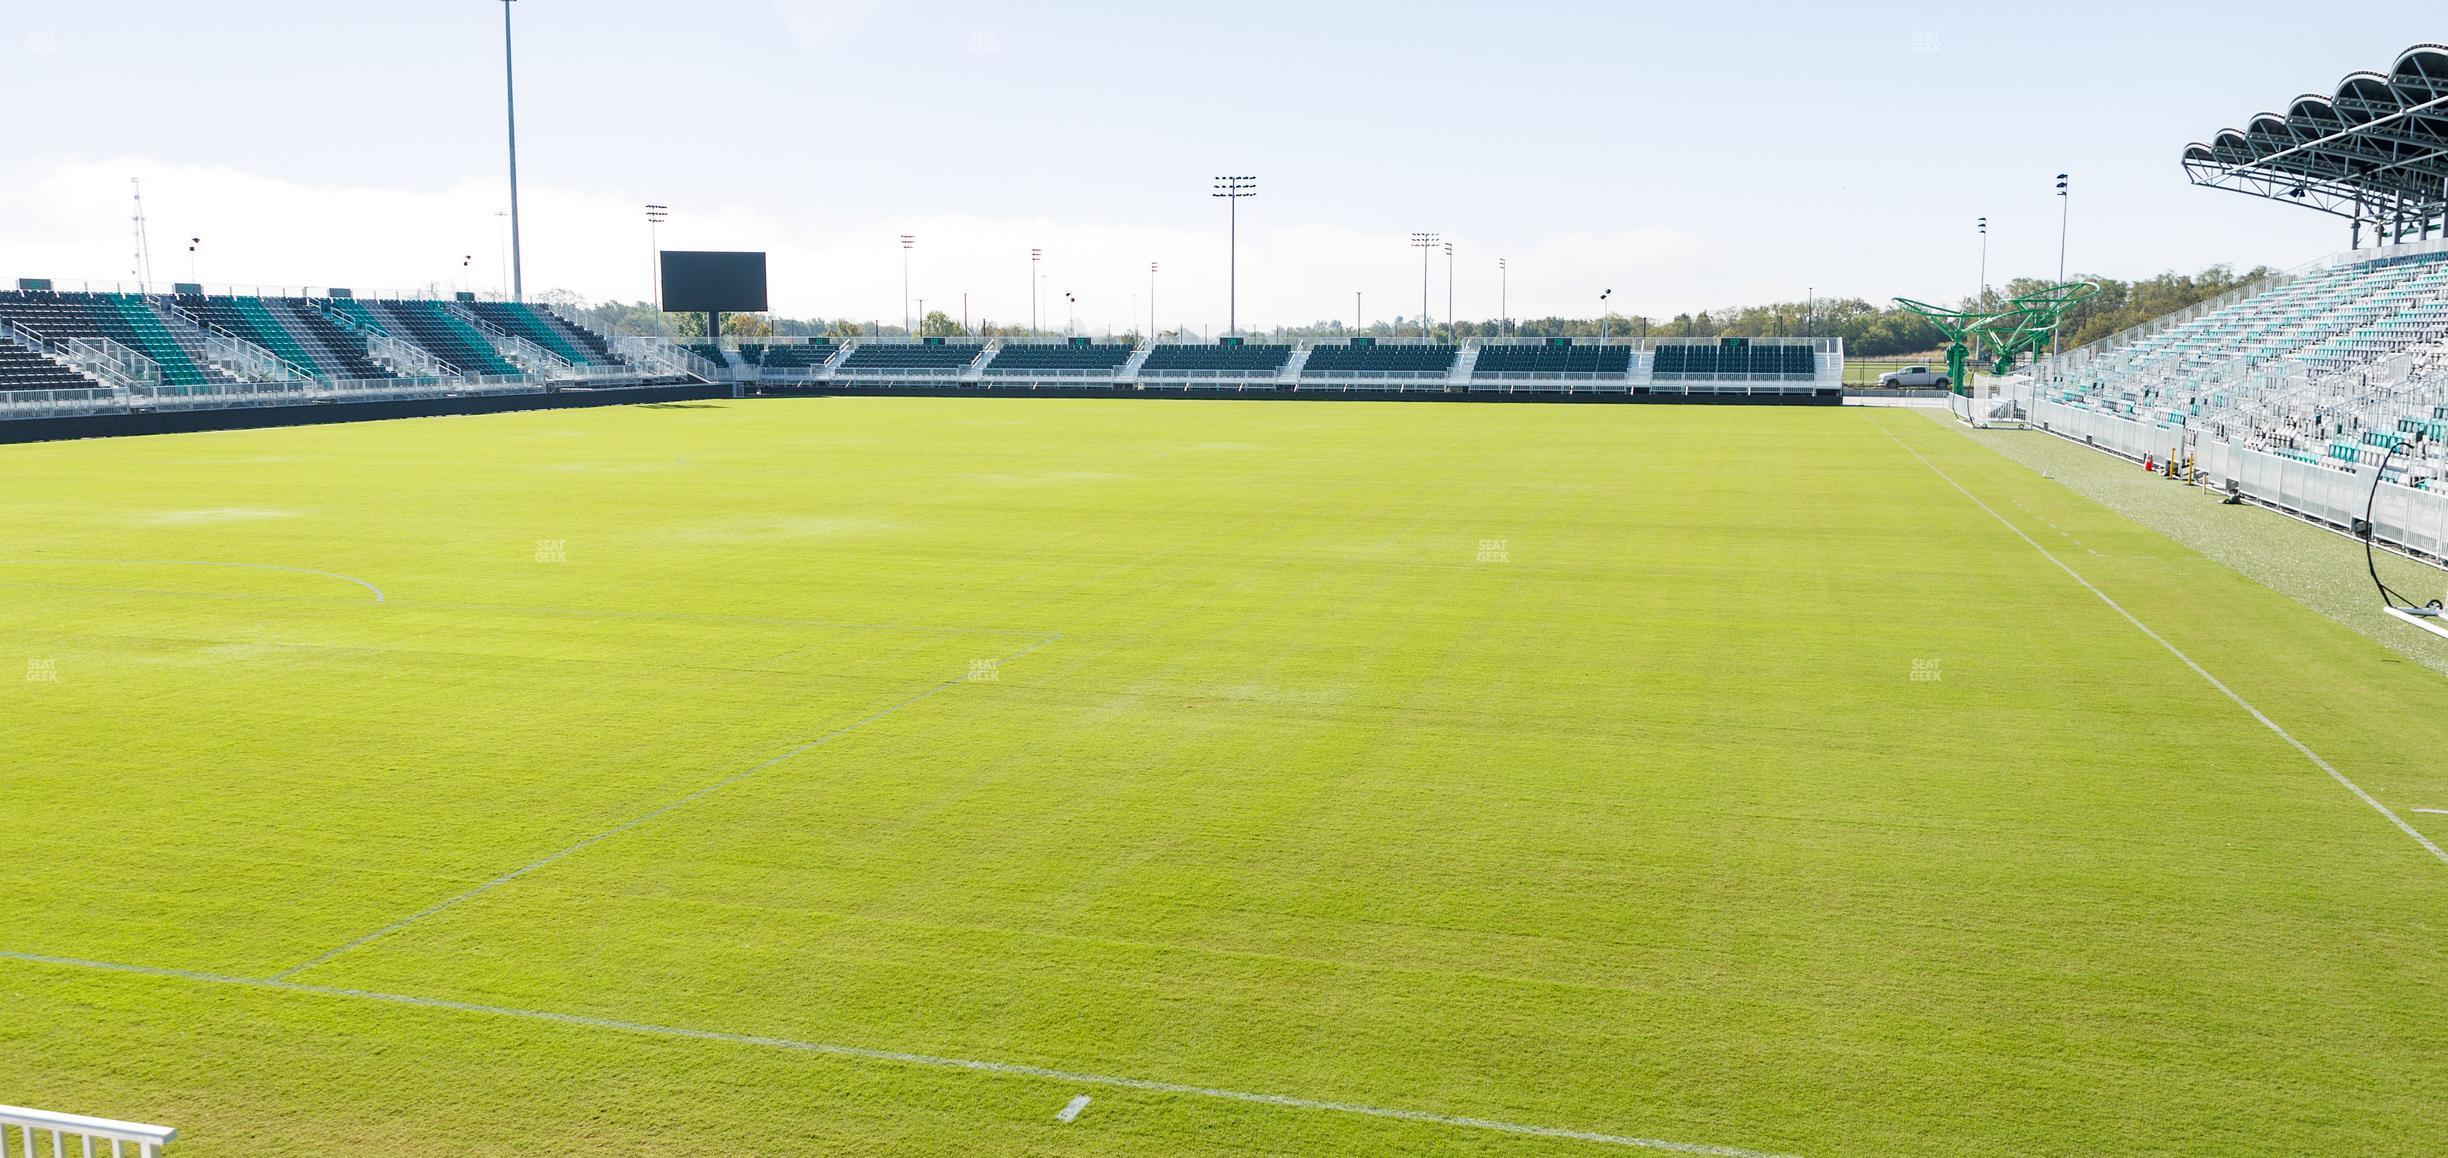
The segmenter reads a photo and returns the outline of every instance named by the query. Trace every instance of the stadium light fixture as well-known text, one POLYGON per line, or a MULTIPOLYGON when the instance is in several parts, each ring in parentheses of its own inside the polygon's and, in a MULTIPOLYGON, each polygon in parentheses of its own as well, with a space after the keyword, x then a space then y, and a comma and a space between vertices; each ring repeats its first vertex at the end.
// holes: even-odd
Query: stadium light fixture
MULTIPOLYGON (((2070 198, 2068 173, 2058 173, 2056 179, 2056 192, 2061 200, 2061 240, 2057 284, 2064 285, 2066 278, 2066 261, 2068 228, 2070 224, 2070 198)), ((2061 347, 2061 334, 2051 333, 2051 350, 2052 358, 2057 355, 2061 347)))
POLYGON ((1156 275, 1159 271, 1159 263, 1152 260, 1150 264, 1149 297, 1150 323, 1147 340, 1152 345, 1157 335, 1156 275))
POLYGON ((1411 246, 1421 249, 1423 257, 1422 308, 1419 320, 1420 334, 1425 339, 1428 335, 1430 258, 1431 252, 1439 243, 1439 237, 1436 233, 1414 232, 1411 236, 1411 246))
POLYGON ((1500 329, 1509 336, 1512 331, 1509 315, 1509 277, 1508 262, 1506 258, 1500 257, 1498 262, 1500 274, 1500 329))
POLYGON ((197 256, 200 245, 200 237, 191 237, 188 252, 190 259, 190 282, 200 282, 197 272, 197 256))
POLYGON ((1228 200, 1228 337, 1237 333, 1237 201, 1256 194, 1256 177, 1245 176, 1215 177, 1211 196, 1228 200))
POLYGON ((1611 319, 1611 309, 1608 305, 1612 292, 1611 287, 1602 291, 1599 299, 1602 307, 1601 332, 1601 347, 1605 346, 1608 336, 1608 323, 1611 319))
POLYGON ((1989 232, 1989 219, 1981 216, 1978 221, 1980 252, 1980 265, 1979 286, 1976 300, 1985 301, 1987 293, 1986 270, 1986 255, 1989 232))
POLYGON ((914 247, 916 235, 902 234, 899 238, 904 257, 904 337, 910 336, 915 333, 911 326, 909 280, 910 252, 914 247))
POLYGON ((510 260, 513 301, 523 301, 523 272, 521 246, 517 167, 514 68, 511 9, 512 0, 504 0, 505 103, 508 145, 510 260))
POLYGON ((1454 302, 1454 247, 1452 242, 1446 240, 1443 244, 1444 254, 1448 260, 1449 285, 1448 318, 1449 342, 1458 345, 1458 332, 1454 302))
POLYGON ((1041 278, 1039 267, 1042 256, 1042 249, 1033 247, 1030 251, 1031 270, 1030 287, 1031 315, 1030 335, 1033 339, 1039 336, 1038 308, 1038 283, 1041 278))
POLYGON ((669 207, 659 204, 648 204, 644 207, 650 233, 650 288, 658 314, 662 309, 662 297, 660 281, 659 225, 667 219, 669 207))
POLYGON ((1363 307, 1364 297, 1362 291, 1355 291, 1355 322, 1354 329, 1355 335, 1363 331, 1363 307))
POLYGON ((1068 290, 1064 292, 1067 308, 1066 337, 1074 336, 1076 332, 1076 295, 1068 290))

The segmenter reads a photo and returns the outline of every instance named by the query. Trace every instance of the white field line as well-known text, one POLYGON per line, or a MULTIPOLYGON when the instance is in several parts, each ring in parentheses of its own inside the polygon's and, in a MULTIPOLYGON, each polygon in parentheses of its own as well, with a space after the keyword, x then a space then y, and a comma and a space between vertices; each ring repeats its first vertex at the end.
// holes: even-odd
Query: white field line
POLYGON ((338 579, 361 587, 373 594, 373 601, 379 604, 386 601, 384 593, 372 583, 352 576, 323 570, 276 565, 230 562, 162 560, 131 560, 17 559, 0 561, 0 566, 136 566, 225 568, 275 571, 338 579))
POLYGON ((2448 815, 2448 809, 2417 808, 2412 810, 2417 813, 2441 815, 2448 815))
POLYGON ((1072 1097, 1056 1115, 1056 1121, 1062 1123, 1071 1123, 1092 1101, 1091 1096, 1083 1094, 1072 1097))
POLYGON ((2421 833, 2399 815, 2380 802, 2319 755, 2096 586, 1884 426, 1878 428, 1906 452, 2082 586, 2146 636, 2154 641, 2231 701, 2444 864, 2448 864, 2448 851, 2421 833))
MULTIPOLYGON (((856 731, 970 680, 966 672, 935 684, 841 726, 631 818, 472 887, 273 975, 273 980, 283 980, 408 927, 416 923, 694 803, 772 767, 856 731)), ((1063 637, 1056 632, 993 662, 998 666, 1023 657, 1063 637)))
POLYGON ((1128 1077, 1076 1072, 1029 1064, 970 1059, 648 1023, 292 982, 0 950, 0 958, 35 964, 140 975, 577 1026, 634 1034, 695 1040, 893 1064, 1043 1079, 1061 1084, 1097 1086, 1537 1137, 1723 1158, 1780 1158, 1769 1153, 1729 1146, 1683 1142, 1518 1123, 1508 1121, 1128 1077))

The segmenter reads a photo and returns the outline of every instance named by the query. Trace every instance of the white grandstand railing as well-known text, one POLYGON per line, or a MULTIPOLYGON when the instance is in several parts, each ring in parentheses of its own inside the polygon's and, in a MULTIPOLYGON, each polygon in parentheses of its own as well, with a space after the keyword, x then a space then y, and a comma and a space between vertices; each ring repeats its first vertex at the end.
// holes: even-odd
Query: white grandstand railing
POLYGON ((13 419, 72 416, 124 412, 127 408, 125 392, 107 387, 90 387, 38 390, 0 391, 0 418, 13 419))
POLYGON ((50 1144, 44 1151, 55 1156, 65 1155, 68 1140, 77 1141, 79 1158, 93 1158, 97 1153, 95 1142, 108 1142, 111 1158, 127 1158, 131 1147, 135 1158, 156 1158, 162 1147, 174 1139, 177 1131, 170 1127, 0 1105, 0 1151, 8 1150, 7 1142, 12 1126, 23 1144, 18 1150, 25 1158, 35 1158, 37 1134, 48 1134, 50 1144))
POLYGON ((657 373, 692 375, 708 382, 726 381, 731 377, 728 367, 722 367, 666 338, 642 335, 625 335, 616 339, 614 347, 616 353, 638 367, 657 373))
POLYGON ((478 375, 466 376, 334 380, 322 379, 260 383, 221 383, 131 391, 127 397, 129 407, 140 410, 187 410, 405 400, 477 395, 544 393, 548 389, 541 381, 522 375, 478 375))
POLYGON ((140 352, 104 337, 57 339, 49 338, 28 327, 0 318, 0 338, 49 356, 90 377, 121 390, 140 388, 159 383, 162 378, 158 363, 140 352))

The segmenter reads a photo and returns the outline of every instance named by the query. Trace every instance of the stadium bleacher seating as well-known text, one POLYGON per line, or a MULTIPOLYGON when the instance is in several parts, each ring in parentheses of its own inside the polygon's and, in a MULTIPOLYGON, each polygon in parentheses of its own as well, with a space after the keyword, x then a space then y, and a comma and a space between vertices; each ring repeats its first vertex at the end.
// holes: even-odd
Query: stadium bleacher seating
POLYGON ((718 344, 711 342, 684 343, 683 348, 693 355, 712 363, 717 367, 729 366, 729 358, 718 344))
MULTIPOLYGON (((793 371, 809 369, 821 366, 839 351, 838 344, 830 340, 815 340, 803 343, 779 343, 760 346, 758 355, 753 360, 763 368, 771 370, 793 371)), ((743 344, 741 351, 744 357, 748 355, 749 347, 743 344)))
POLYGON ((0 317, 51 339, 108 339, 144 355, 159 366, 163 386, 174 388, 235 381, 231 377, 197 361, 144 299, 133 295, 18 290, 0 293, 0 317))
POLYGON ((2346 471, 2390 461, 2390 473, 2420 487, 2448 482, 2448 460, 2431 432, 2448 418, 2448 253, 2392 255, 2383 250, 2286 278, 2166 321, 2130 338, 2121 335, 2072 354, 2047 401, 2127 419, 2169 433, 2190 431, 2288 459, 2346 471))
POLYGON ((455 373, 475 375, 518 375, 520 370, 502 358, 483 334, 451 311, 446 303, 417 299, 364 300, 353 298, 322 299, 322 308, 357 325, 415 345, 455 373))
POLYGON ((103 385, 46 356, 8 342, 0 341, 0 391, 19 391, 93 389, 103 385))
POLYGON ((602 337, 561 317, 550 309, 532 303, 481 300, 455 303, 457 307, 506 333, 532 342, 566 361, 579 366, 618 366, 623 364, 611 352, 602 337))
POLYGON ((984 348, 982 342, 944 343, 884 343, 862 344, 848 355, 840 368, 846 371, 930 371, 956 372, 973 362, 984 348))
POLYGON ((288 363, 315 376, 336 379, 380 379, 394 376, 365 357, 363 339, 352 337, 310 311, 306 312, 323 323, 320 327, 301 322, 299 312, 280 301, 251 297, 206 297, 189 295, 176 298, 178 308, 202 323, 238 339, 260 346, 288 363))
POLYGON ((1706 344, 1661 344, 1655 350, 1652 369, 1652 380, 1807 381, 1816 375, 1816 356, 1809 345, 1751 343, 1740 345, 1706 344))
POLYGON ((1343 377, 1370 378, 1438 378, 1449 374, 1459 353, 1459 347, 1449 344, 1381 344, 1339 343, 1315 345, 1300 371, 1302 378, 1343 377))
POLYGON ((1070 372, 1080 374, 1117 370, 1126 364, 1134 351, 1134 346, 1120 343, 1008 343, 1002 346, 983 371, 991 375, 1070 372))
POLYGON ((1594 375, 1622 376, 1629 372, 1633 350, 1628 346, 1583 344, 1563 345, 1526 344, 1492 344, 1482 348, 1473 370, 1474 376, 1493 376, 1552 377, 1594 375))
POLYGON ((1293 346, 1281 344, 1157 344, 1140 367, 1142 374, 1222 377, 1231 376, 1270 377, 1280 372, 1293 352, 1293 346))

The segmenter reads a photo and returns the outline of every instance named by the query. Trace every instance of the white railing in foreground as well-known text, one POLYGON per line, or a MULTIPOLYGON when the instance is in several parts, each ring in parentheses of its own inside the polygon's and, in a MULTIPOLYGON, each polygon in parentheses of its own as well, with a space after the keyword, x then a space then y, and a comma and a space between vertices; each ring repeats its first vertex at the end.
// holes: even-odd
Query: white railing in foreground
POLYGON ((50 1134, 50 1145, 46 1152, 55 1155, 67 1154, 66 1142, 72 1138, 80 1143, 79 1158, 90 1158, 97 1153, 94 1143, 107 1140, 112 1158, 125 1158, 123 1147, 133 1144, 137 1158, 156 1158, 161 1147, 175 1138, 175 1128, 0 1105, 0 1152, 6 1151, 11 1126, 21 1134, 21 1153, 29 1158, 36 1154, 37 1134, 50 1134))

